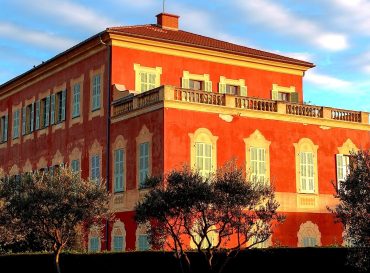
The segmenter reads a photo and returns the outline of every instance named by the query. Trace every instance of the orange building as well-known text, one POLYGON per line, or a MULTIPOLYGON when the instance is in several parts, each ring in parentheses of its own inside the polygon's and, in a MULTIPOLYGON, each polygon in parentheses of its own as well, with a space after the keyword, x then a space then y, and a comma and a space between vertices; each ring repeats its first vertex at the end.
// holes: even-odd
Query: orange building
POLYGON ((0 86, 0 167, 6 175, 13 175, 39 169, 51 169, 63 163, 82 171, 82 177, 106 178, 112 194, 112 206, 116 212, 116 220, 100 231, 92 227, 89 231, 89 251, 143 249, 149 247, 144 228, 137 225, 133 218, 135 204, 145 193, 140 186, 146 176, 167 172, 186 163, 199 170, 202 175, 208 175, 233 157, 244 167, 248 175, 275 185, 277 198, 281 205, 279 210, 288 217, 265 245, 304 246, 342 244, 342 227, 334 222, 326 207, 335 204, 331 181, 339 182, 345 178, 350 150, 370 149, 368 113, 303 104, 304 95, 302 85, 304 72, 315 66, 311 63, 225 42, 183 31, 178 28, 179 16, 159 13, 156 24, 137 26, 108 28, 29 71, 0 86))

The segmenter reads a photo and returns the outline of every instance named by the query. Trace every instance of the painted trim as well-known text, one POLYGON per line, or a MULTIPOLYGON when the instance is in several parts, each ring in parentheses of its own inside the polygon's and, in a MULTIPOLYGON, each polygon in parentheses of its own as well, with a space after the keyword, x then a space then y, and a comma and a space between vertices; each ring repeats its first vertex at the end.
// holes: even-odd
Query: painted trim
MULTIPOLYGON (((84 93, 84 74, 82 74, 78 77, 70 80, 69 104, 69 128, 73 126, 75 124, 83 124, 83 118, 84 114, 83 107, 84 101, 83 97, 84 93), (72 118, 73 110, 73 109, 74 89, 74 84, 80 84, 80 115, 77 117, 72 118)), ((67 96, 67 101, 68 99, 68 94, 67 96)))
POLYGON ((123 188, 123 192, 125 192, 127 187, 127 170, 126 165, 127 167, 127 160, 126 162, 127 156, 127 141, 122 135, 118 135, 113 143, 111 147, 111 158, 112 162, 111 167, 112 165, 111 172, 111 179, 112 183, 111 187, 112 193, 117 194, 121 193, 119 192, 115 192, 115 178, 114 174, 115 162, 115 150, 122 149, 123 149, 123 171, 124 179, 123 188))
POLYGON ((352 152, 357 152, 359 150, 356 145, 352 142, 352 140, 348 138, 343 144, 341 147, 338 147, 338 152, 339 154, 348 155, 352 152))
POLYGON ((310 221, 308 221, 306 222, 301 224, 299 230, 297 234, 298 239, 298 243, 297 246, 300 247, 304 247, 304 243, 303 241, 306 236, 312 237, 316 239, 317 244, 315 245, 320 246, 322 245, 321 240, 321 234, 319 230, 318 225, 310 221))
POLYGON ((112 45, 114 46, 139 50, 163 54, 194 59, 237 66, 257 69, 288 74, 303 76, 305 71, 309 70, 309 67, 284 63, 282 62, 265 60, 228 53, 218 51, 187 46, 170 43, 154 41, 153 40, 137 38, 125 36, 121 34, 115 34, 109 33, 110 37, 112 40, 112 45))
POLYGON ((148 67, 142 66, 139 64, 135 63, 134 65, 135 77, 135 91, 137 91, 140 93, 144 92, 141 89, 141 78, 140 73, 142 72, 147 73, 151 73, 156 74, 155 84, 155 88, 159 87, 161 82, 162 67, 148 67))
POLYGON ((144 123, 137 137, 136 138, 136 188, 140 190, 140 169, 139 171, 140 163, 140 144, 147 142, 148 142, 149 150, 148 174, 149 177, 152 173, 152 156, 153 158, 152 149, 152 141, 153 135, 146 126, 144 123))
MULTIPOLYGON (((103 160, 102 155, 103 148, 100 144, 97 139, 95 139, 90 147, 89 152, 89 179, 93 178, 92 177, 92 164, 91 166, 92 161, 92 157, 98 155, 99 157, 99 165, 100 179, 103 177, 102 170, 103 172, 102 165, 103 160)), ((81 163, 82 165, 82 162, 81 163)))
POLYGON ((111 242, 110 247, 111 245, 111 251, 114 251, 114 236, 122 236, 123 238, 122 251, 125 251, 126 249, 126 231, 124 223, 120 220, 118 218, 114 223, 112 228, 111 237, 111 242))
POLYGON ((89 121, 93 118, 98 116, 103 117, 104 115, 104 100, 105 80, 105 65, 101 65, 100 67, 95 69, 91 69, 89 72, 89 98, 90 96, 88 111, 89 111, 88 118, 89 121), (93 79, 95 75, 100 75, 100 108, 96 110, 92 111, 93 95, 93 79))

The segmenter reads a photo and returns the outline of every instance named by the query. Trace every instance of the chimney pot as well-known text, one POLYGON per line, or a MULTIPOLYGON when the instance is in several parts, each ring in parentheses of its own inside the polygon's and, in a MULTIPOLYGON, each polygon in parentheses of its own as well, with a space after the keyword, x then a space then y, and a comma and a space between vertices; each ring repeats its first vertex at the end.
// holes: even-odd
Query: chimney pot
POLYGON ((161 13, 157 15, 156 14, 157 20, 157 25, 162 28, 165 29, 174 30, 178 30, 179 26, 179 17, 180 16, 167 13, 161 13))

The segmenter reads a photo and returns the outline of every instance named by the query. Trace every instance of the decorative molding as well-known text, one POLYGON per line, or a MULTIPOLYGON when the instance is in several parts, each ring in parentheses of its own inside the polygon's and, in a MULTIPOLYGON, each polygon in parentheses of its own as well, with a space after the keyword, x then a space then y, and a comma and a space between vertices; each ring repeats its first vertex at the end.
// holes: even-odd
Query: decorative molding
POLYGON ((139 170, 140 150, 140 144, 147 142, 149 143, 149 153, 148 172, 149 177, 152 173, 152 141, 153 133, 151 133, 144 123, 141 129, 138 136, 136 138, 136 184, 138 189, 139 187, 139 180, 140 182, 139 174, 139 170))
POLYGON ((343 144, 340 148, 339 146, 338 149, 339 154, 349 155, 352 152, 357 152, 358 150, 357 146, 353 143, 351 139, 348 138, 343 144))
POLYGON ((162 67, 148 67, 142 66, 139 64, 135 63, 134 65, 135 77, 135 91, 139 92, 140 93, 142 92, 141 87, 141 78, 140 74, 141 72, 148 73, 152 73, 156 74, 155 85, 155 87, 159 87, 161 83, 161 81, 162 67))
POLYGON ((88 119, 90 120, 93 118, 98 116, 103 117, 104 115, 104 100, 105 80, 105 65, 101 65, 100 67, 94 70, 93 69, 89 71, 89 98, 90 96, 89 103, 89 107, 87 107, 88 111, 88 119), (93 93, 93 78, 95 75, 99 75, 100 73, 100 108, 96 110, 92 111, 93 93))
POLYGON ((46 168, 48 167, 48 163, 46 159, 44 159, 46 158, 42 156, 39 160, 37 164, 36 165, 37 170, 44 169, 42 168, 46 168))
MULTIPOLYGON (((127 148, 126 150, 127 145, 127 141, 122 135, 118 135, 115 140, 112 144, 112 150, 111 154, 112 158, 111 179, 112 183, 111 187, 113 194, 115 190, 115 179, 114 175, 115 161, 115 155, 114 151, 118 149, 122 149, 124 150, 123 155, 123 166, 124 182, 124 186, 123 191, 126 191, 126 182, 127 172, 126 168, 127 164, 126 161, 127 155, 127 148)), ((117 201, 121 198, 117 197, 117 201)))
POLYGON ((293 143, 295 150, 295 160, 296 182, 296 189, 298 193, 301 193, 300 172, 300 153, 303 152, 310 152, 313 154, 314 182, 314 193, 317 194, 319 193, 318 188, 318 171, 317 154, 318 148, 319 146, 314 144, 311 139, 307 138, 301 138, 298 143, 293 143))
MULTIPOLYGON (((69 128, 73 126, 75 124, 82 124, 83 122, 83 107, 84 102, 83 98, 84 92, 84 74, 82 74, 78 77, 70 80, 70 84, 69 101, 69 110, 70 108, 69 115, 69 128), (74 87, 75 84, 80 84, 80 115, 77 117, 72 117, 73 111, 74 87)), ((68 97, 67 95, 67 99, 68 101, 68 97)))
POLYGON ((297 234, 298 240, 298 247, 304 247, 304 243, 303 241, 305 237, 311 237, 316 239, 316 244, 317 246, 321 246, 321 234, 319 230, 318 225, 311 222, 312 221, 308 221, 302 224, 301 223, 299 230, 297 234))
POLYGON ((196 142, 200 142, 210 144, 212 145, 212 172, 215 172, 217 168, 217 144, 218 136, 214 136, 209 129, 205 128, 198 128, 194 133, 190 133, 188 134, 190 138, 190 161, 191 167, 195 169, 196 167, 196 142))
POLYGON ((249 173, 249 177, 250 179, 251 164, 250 166, 251 160, 250 149, 251 147, 260 148, 264 148, 266 153, 265 156, 266 156, 265 161, 266 159, 266 182, 268 182, 269 184, 270 178, 270 154, 269 149, 271 142, 271 141, 266 140, 266 139, 259 130, 255 130, 248 138, 243 139, 245 144, 246 158, 245 160, 246 164, 246 172, 247 176, 249 173))
POLYGON ((29 159, 27 159, 23 167, 23 173, 30 172, 32 172, 32 168, 33 170, 31 162, 29 159))
POLYGON ((59 165, 63 163, 64 163, 64 157, 59 150, 57 150, 52 160, 52 166, 59 165))
POLYGON ((90 240, 93 236, 94 237, 98 238, 98 252, 102 251, 101 250, 101 232, 99 227, 97 226, 93 226, 89 229, 88 242, 88 250, 91 251, 91 247, 90 240))
POLYGON ((126 249, 126 231, 124 223, 120 220, 116 220, 114 224, 113 223, 111 238, 111 251, 114 251, 114 236, 122 236, 123 238, 122 251, 125 251, 126 249))
POLYGON ((16 175, 20 174, 20 170, 17 164, 13 164, 8 173, 9 173, 10 176, 16 175))

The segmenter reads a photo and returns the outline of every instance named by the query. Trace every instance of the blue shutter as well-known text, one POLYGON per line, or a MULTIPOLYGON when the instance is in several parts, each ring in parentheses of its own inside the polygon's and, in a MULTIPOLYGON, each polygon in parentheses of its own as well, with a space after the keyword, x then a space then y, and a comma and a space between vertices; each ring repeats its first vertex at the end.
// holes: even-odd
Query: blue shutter
POLYGON ((7 141, 8 135, 8 115, 5 116, 4 125, 4 136, 3 140, 4 142, 7 141))
POLYGON ((50 121, 50 125, 53 125, 55 122, 55 94, 52 94, 51 97, 51 112, 50 121))
POLYGON ((64 121, 65 120, 66 108, 66 90, 63 90, 62 93, 62 104, 61 108, 62 106, 61 113, 61 121, 64 121))
POLYGON ((22 110, 22 135, 25 135, 26 133, 26 107, 23 107, 22 110))
POLYGON ((31 104, 30 120, 30 132, 33 132, 34 130, 34 103, 31 104))
POLYGON ((39 99, 36 103, 36 121, 35 128, 36 130, 40 129, 40 101, 39 99))
POLYGON ((46 127, 49 126, 49 121, 50 105, 50 96, 46 97, 45 113, 45 122, 44 126, 46 127))

